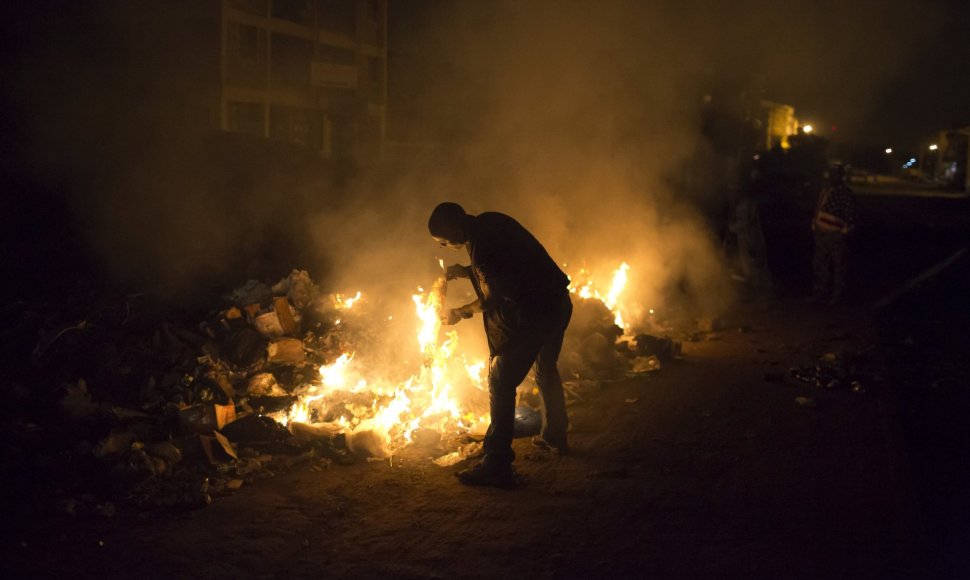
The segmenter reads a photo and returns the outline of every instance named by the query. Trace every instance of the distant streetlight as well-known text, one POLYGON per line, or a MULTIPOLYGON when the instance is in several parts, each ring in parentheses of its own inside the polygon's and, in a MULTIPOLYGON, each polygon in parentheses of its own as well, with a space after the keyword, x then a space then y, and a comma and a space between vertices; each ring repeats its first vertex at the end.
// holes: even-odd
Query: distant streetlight
POLYGON ((807 125, 803 125, 802 129, 805 134, 809 134, 813 132, 813 126, 809 124, 805 124, 807 125))
POLYGON ((935 151, 938 149, 938 145, 937 144, 933 144, 929 146, 929 150, 934 151, 935 151))
POLYGON ((893 150, 892 148, 886 148, 885 151, 886 154, 892 154, 893 150))

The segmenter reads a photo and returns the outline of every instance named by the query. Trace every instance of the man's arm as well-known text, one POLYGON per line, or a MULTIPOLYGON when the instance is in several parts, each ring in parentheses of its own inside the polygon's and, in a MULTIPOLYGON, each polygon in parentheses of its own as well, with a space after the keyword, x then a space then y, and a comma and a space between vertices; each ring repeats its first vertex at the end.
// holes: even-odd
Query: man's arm
POLYGON ((458 264, 454 264, 446 268, 446 278, 449 280, 460 278, 470 278, 471 267, 458 264))
POLYGON ((445 314, 442 322, 447 325, 453 325, 464 319, 470 318, 476 313, 483 312, 483 304, 481 300, 477 300, 460 307, 448 310, 445 314))

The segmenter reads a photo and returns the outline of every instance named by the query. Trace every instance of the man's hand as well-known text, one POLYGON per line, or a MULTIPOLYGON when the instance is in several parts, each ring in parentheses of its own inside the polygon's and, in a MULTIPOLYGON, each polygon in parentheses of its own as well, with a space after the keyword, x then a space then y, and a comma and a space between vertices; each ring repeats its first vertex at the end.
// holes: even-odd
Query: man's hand
POLYGON ((454 325, 464 319, 471 318, 473 315, 469 308, 463 307, 447 310, 442 317, 442 323, 446 325, 454 325))
POLYGON ((451 280, 459 278, 469 278, 469 267, 458 264, 454 264, 447 267, 446 272, 446 279, 451 280))

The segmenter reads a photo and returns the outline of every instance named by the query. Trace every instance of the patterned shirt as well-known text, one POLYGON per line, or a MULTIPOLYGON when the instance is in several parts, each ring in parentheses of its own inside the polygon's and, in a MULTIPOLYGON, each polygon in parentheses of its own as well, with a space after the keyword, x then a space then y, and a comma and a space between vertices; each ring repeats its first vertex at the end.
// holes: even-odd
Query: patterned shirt
POLYGON ((840 231, 845 232, 853 227, 855 223, 855 199, 850 188, 844 184, 828 186, 822 190, 816 209, 814 220, 814 227, 823 231, 840 231))

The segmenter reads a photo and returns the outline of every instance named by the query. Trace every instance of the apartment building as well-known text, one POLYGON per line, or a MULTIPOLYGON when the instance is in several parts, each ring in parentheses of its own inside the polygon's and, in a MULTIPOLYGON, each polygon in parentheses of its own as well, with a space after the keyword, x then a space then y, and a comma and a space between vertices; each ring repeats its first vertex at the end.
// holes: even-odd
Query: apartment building
POLYGON ((387 0, 221 0, 221 40, 219 114, 219 128, 305 146, 320 152, 325 158, 380 158, 385 133, 387 81, 387 0))
POLYGON ((126 77, 126 102, 157 118, 175 119, 163 129, 170 133, 200 129, 225 131, 308 148, 327 160, 366 162, 381 158, 386 127, 387 63, 387 0, 132 0, 125 2, 106 0, 105 17, 128 36, 112 45, 122 47, 125 54, 113 56, 126 77))

